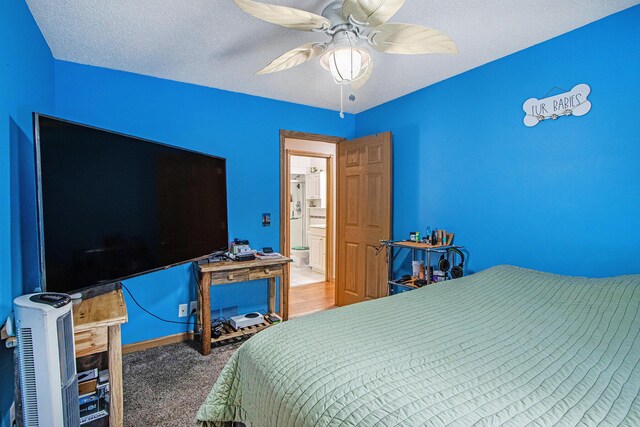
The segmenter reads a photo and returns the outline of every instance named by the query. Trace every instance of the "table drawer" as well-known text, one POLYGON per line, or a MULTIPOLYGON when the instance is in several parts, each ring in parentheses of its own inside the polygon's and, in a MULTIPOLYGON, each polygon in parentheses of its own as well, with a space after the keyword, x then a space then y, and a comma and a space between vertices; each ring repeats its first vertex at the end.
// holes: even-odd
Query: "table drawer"
POLYGON ((230 283, 241 282, 250 280, 249 277, 249 269, 240 269, 236 270, 223 272, 211 272, 211 284, 226 284, 230 283))
POLYGON ((282 275, 282 271, 283 267, 281 266, 271 266, 267 267, 264 267, 251 269, 249 273, 249 280, 253 280, 269 278, 280 276, 282 275))
POLYGON ((74 334, 75 347, 76 357, 80 357, 101 352, 107 351, 108 347, 108 327, 97 327, 76 332, 74 334))

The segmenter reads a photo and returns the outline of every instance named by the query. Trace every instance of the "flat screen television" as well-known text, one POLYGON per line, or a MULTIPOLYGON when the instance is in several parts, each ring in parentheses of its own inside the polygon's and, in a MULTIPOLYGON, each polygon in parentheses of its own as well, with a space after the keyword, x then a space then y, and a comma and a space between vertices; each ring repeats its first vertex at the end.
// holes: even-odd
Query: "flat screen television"
POLYGON ((75 123, 34 113, 40 264, 43 291, 71 293, 94 286, 115 282, 145 273, 201 258, 226 247, 228 243, 226 169, 225 159, 75 123))

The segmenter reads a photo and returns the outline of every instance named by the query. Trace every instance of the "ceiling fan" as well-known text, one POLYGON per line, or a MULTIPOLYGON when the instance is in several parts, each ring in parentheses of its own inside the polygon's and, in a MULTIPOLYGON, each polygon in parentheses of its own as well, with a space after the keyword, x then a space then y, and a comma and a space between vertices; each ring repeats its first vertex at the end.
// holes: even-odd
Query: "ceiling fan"
POLYGON ((265 74, 286 70, 320 56, 320 65, 331 73, 335 82, 340 85, 351 84, 354 91, 363 86, 372 74, 372 59, 366 45, 381 53, 408 54, 442 53, 453 54, 458 52, 455 42, 442 32, 418 25, 386 22, 404 5, 405 0, 341 0, 333 1, 326 6, 320 15, 294 8, 284 6, 267 4, 252 0, 233 0, 241 9, 259 19, 288 28, 304 31, 322 32, 331 37, 331 41, 304 44, 283 54, 255 74, 265 74))

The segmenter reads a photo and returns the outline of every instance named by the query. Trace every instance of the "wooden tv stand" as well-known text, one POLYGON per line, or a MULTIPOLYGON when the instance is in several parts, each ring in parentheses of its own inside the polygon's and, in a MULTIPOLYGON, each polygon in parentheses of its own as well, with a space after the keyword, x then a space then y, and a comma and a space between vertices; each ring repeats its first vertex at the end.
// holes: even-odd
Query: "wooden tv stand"
MULTIPOLYGON (((235 261, 225 261, 203 264, 199 266, 200 276, 200 292, 198 292, 198 317, 199 323, 202 327, 201 342, 201 354, 206 355, 210 354, 212 341, 211 330, 210 286, 236 283, 264 279, 268 279, 269 285, 268 290, 269 294, 268 301, 269 312, 274 314, 276 298, 275 292, 277 276, 281 278, 279 293, 280 297, 280 309, 279 314, 283 321, 288 320, 288 311, 289 277, 288 264, 293 260, 285 257, 268 259, 239 262, 235 261)), ((261 329, 271 324, 265 324, 261 329)), ((244 335, 240 331, 237 335, 244 335)))
POLYGON ((74 334, 76 358, 102 352, 108 352, 110 400, 109 417, 109 427, 123 427, 123 397, 121 325, 127 322, 127 310, 121 288, 113 291, 74 303, 73 308, 74 334))

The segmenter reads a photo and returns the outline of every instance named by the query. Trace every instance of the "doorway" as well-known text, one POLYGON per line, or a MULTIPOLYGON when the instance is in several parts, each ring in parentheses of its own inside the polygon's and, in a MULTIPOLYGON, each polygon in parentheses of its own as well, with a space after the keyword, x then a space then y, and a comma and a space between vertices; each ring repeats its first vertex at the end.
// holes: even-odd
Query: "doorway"
MULTIPOLYGON (((324 243, 325 255, 324 282, 320 282, 291 287, 288 296, 291 316, 300 315, 386 296, 388 291, 386 258, 380 250, 381 240, 392 240, 392 132, 385 132, 366 136, 347 141, 343 138, 280 130, 281 195, 280 216, 280 252, 286 256, 309 256, 309 264, 321 262, 311 254, 311 247, 321 248, 324 243), (304 180, 305 188, 297 188, 303 178, 298 174, 292 175, 292 160, 294 156, 325 159, 326 177, 333 179, 333 183, 327 182, 327 198, 324 218, 326 230, 324 235, 309 236, 310 220, 299 223, 303 230, 297 242, 303 242, 293 255, 291 218, 304 217, 302 201, 307 202, 307 192, 315 194, 314 190, 307 190, 306 186, 315 188, 315 180, 308 184, 306 175, 304 180), (292 194, 292 184, 301 194, 292 194), (291 203, 301 201, 300 211, 296 211, 297 203, 291 203)), ((312 166, 310 159, 307 174, 318 173, 318 166, 312 166)), ((297 258, 298 266, 305 266, 305 259, 297 258)), ((299 232, 294 224, 293 233, 299 232)), ((308 211, 315 206, 307 205, 308 211)))
POLYGON ((335 211, 336 202, 335 178, 337 146, 332 137, 281 131, 281 253, 293 259, 290 268, 289 312, 291 317, 302 315, 335 307, 336 296, 335 287, 335 211))
POLYGON ((290 256, 293 260, 290 272, 290 279, 292 287, 322 282, 332 281, 329 272, 331 268, 327 259, 327 214, 328 194, 327 189, 331 184, 328 171, 332 157, 316 157, 298 154, 294 151, 288 150, 289 167, 290 171, 290 212, 289 216, 290 256))

